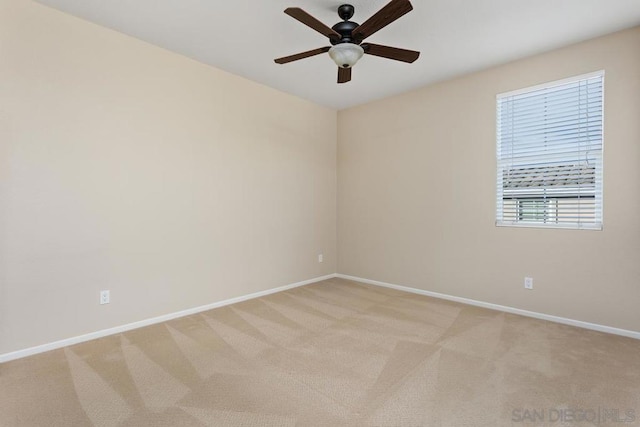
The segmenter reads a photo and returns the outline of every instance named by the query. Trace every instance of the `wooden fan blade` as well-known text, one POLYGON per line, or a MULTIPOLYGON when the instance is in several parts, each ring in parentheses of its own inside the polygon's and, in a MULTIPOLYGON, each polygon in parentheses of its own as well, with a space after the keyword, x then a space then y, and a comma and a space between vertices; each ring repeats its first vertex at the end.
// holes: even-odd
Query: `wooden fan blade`
POLYGON ((302 59, 328 52, 331 47, 323 47, 316 49, 307 51, 292 55, 285 57, 275 59, 274 61, 279 64, 283 64, 302 59))
POLYGON ((285 9, 284 13, 290 16, 302 23, 331 39, 337 40, 341 39, 341 35, 332 29, 303 10, 299 8, 295 7, 292 7, 285 9))
POLYGON ((337 83, 345 83, 350 81, 351 79, 351 68, 340 68, 342 67, 338 68, 338 76, 337 83))
POLYGON ((367 43, 362 45, 361 44, 366 54, 372 55, 395 60, 410 63, 412 63, 419 58, 420 52, 398 48, 381 45, 367 43))
POLYGON ((358 27, 354 29, 352 34, 357 40, 361 41, 378 31, 412 10, 413 8, 409 0, 391 0, 389 3, 358 27))

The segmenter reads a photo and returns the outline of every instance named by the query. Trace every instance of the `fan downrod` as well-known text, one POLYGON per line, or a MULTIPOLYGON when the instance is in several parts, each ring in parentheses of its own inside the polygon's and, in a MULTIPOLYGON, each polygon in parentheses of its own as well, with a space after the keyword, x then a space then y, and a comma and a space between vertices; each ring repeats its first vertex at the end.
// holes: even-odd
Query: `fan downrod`
POLYGON ((348 20, 354 15, 355 7, 349 4, 344 4, 338 7, 338 14, 343 21, 336 24, 331 28, 342 36, 340 39, 330 39, 330 43, 334 45, 342 43, 352 43, 359 44, 360 41, 353 38, 353 30, 359 26, 359 24, 348 20))

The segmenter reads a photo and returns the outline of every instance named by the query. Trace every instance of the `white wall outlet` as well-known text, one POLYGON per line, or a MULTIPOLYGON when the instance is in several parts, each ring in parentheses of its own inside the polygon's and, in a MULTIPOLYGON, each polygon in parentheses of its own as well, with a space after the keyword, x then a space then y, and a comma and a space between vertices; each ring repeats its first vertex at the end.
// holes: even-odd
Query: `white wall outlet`
POLYGON ((323 254, 319 254, 318 257, 318 262, 321 263, 323 262, 323 254))
POLYGON ((532 290, 533 288, 533 278, 529 277, 525 277, 524 280, 524 285, 525 289, 532 290))
POLYGON ((104 291, 100 291, 100 304, 106 304, 110 303, 110 291, 108 290, 102 290, 104 291))

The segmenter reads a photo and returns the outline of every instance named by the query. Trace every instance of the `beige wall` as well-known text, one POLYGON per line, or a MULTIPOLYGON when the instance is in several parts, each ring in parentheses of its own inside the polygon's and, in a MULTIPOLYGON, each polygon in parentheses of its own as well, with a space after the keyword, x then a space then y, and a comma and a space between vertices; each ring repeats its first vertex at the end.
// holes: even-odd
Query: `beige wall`
POLYGON ((245 80, 26 0, 0 0, 0 354, 325 275, 336 271, 336 112, 245 80), (111 305, 99 306, 97 297, 100 289, 111 289, 111 305), (317 263, 317 254, 324 252, 324 264, 317 263))
POLYGON ((631 330, 640 330, 640 27, 449 81, 339 113, 338 178, 338 269, 340 273, 631 330), (495 97, 498 93, 594 71, 605 69, 604 231, 495 228, 495 97), (523 289, 523 276, 534 277, 534 291, 523 289))

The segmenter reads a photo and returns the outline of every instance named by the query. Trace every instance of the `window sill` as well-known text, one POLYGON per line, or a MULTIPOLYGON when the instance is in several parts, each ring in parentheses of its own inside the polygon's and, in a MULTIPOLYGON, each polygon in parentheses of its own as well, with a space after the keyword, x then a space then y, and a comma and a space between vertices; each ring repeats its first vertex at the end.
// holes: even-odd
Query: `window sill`
POLYGON ((506 222, 496 221, 495 226, 498 227, 530 228, 558 229, 585 230, 602 231, 603 227, 601 223, 597 224, 561 224, 539 223, 529 222, 525 223, 521 222, 506 222))

